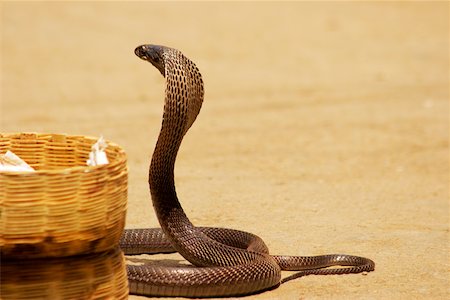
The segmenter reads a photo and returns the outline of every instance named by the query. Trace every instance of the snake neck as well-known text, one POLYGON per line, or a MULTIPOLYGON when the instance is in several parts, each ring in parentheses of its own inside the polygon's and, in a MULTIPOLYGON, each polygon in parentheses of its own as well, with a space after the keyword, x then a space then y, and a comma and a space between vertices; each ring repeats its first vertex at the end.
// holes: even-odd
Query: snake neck
POLYGON ((169 143, 172 139, 168 139, 169 135, 165 134, 167 131, 163 125, 153 154, 149 172, 149 184, 154 208, 160 223, 165 219, 168 212, 175 208, 182 208, 177 198, 174 180, 174 168, 176 156, 181 142, 177 140, 173 139, 173 143, 169 143))

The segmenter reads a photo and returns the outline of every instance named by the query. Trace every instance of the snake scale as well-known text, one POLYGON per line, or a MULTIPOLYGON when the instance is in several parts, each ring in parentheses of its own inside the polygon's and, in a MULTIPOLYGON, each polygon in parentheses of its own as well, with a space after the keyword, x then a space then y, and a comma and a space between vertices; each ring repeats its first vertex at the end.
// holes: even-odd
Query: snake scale
POLYGON ((258 236, 238 230, 219 228, 195 227, 190 221, 183 210, 177 197, 174 180, 174 168, 176 156, 184 136, 195 120, 202 106, 204 91, 202 76, 194 63, 176 49, 155 45, 141 45, 134 50, 136 55, 154 65, 166 79, 165 102, 161 128, 149 169, 149 184, 153 205, 161 228, 141 229, 126 229, 119 243, 125 254, 157 253, 178 252, 193 265, 170 266, 152 265, 127 265, 130 293, 151 296, 174 296, 197 297, 232 296, 245 295, 271 289, 290 279, 311 274, 323 275, 368 272, 374 270, 375 264, 370 259, 354 256, 337 254, 317 256, 270 256, 267 246, 258 236), (295 270, 299 272, 281 281, 281 270, 295 270), (341 268, 326 268, 331 266, 341 266, 341 268))

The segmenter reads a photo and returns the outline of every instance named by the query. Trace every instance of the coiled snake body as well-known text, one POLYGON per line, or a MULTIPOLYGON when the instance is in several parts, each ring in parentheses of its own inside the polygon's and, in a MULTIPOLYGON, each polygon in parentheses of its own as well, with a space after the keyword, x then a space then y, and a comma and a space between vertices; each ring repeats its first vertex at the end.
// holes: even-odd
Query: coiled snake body
POLYGON ((306 257, 300 256, 269 256, 268 248, 260 238, 252 234, 241 231, 221 228, 207 228, 195 227, 185 214, 178 200, 174 183, 174 166, 178 150, 184 136, 197 117, 202 104, 204 93, 202 77, 197 67, 178 50, 162 46, 150 45, 143 45, 136 48, 135 54, 154 65, 166 79, 165 103, 161 129, 152 158, 149 171, 149 183, 153 205, 162 229, 126 229, 119 244, 126 254, 178 252, 194 266, 169 266, 147 265, 141 266, 127 265, 130 293, 144 295, 161 296, 211 297, 244 295, 276 287, 281 283, 281 270, 295 270, 300 271, 287 279, 316 273, 322 275, 356 273, 374 270, 374 263, 366 258, 339 254, 306 257), (327 269, 323 268, 337 265, 347 267, 327 269))

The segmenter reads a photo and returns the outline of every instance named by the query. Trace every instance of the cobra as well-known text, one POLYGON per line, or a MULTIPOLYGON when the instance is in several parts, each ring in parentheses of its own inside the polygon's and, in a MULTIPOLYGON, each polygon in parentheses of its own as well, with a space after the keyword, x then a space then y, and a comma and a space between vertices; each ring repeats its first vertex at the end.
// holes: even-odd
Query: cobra
POLYGON ((366 272, 374 270, 375 265, 372 260, 356 256, 337 254, 314 256, 284 256, 270 255, 267 247, 261 238, 253 234, 233 229, 200 227, 194 226, 186 215, 177 197, 174 180, 174 169, 177 153, 184 137, 200 112, 204 96, 204 87, 202 77, 196 65, 179 51, 169 47, 154 45, 143 45, 135 48, 135 54, 155 66, 166 79, 165 100, 161 129, 151 161, 149 171, 149 184, 153 205, 161 228, 138 229, 126 229, 119 244, 126 254, 157 253, 177 252, 193 265, 186 266, 164 266, 156 264, 137 265, 127 265, 130 293, 151 296, 174 296, 197 297, 232 296, 246 295, 278 287, 281 282, 281 270, 294 270, 299 272, 282 281, 310 274, 327 275, 366 272), (341 266, 341 268, 326 268, 331 266, 341 266))

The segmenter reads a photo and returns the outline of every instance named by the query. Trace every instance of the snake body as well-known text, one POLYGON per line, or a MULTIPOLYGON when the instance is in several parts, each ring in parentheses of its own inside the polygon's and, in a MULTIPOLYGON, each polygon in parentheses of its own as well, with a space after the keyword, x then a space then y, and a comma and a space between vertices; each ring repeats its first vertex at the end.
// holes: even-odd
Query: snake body
POLYGON ((374 263, 368 258, 339 254, 316 256, 271 256, 264 242, 257 236, 243 231, 221 228, 196 227, 190 221, 183 210, 177 197, 174 181, 174 166, 178 150, 184 136, 195 120, 202 105, 204 93, 202 76, 194 63, 177 50, 169 47, 153 45, 143 45, 135 48, 135 54, 142 59, 152 63, 166 79, 165 102, 161 128, 149 169, 149 184, 153 205, 161 228, 143 229, 126 229, 119 243, 125 254, 158 253, 178 252, 194 266, 127 265, 130 293, 151 296, 174 296, 197 297, 232 296, 245 295, 277 287, 281 282, 281 270, 295 270, 300 271, 289 278, 312 274, 321 275, 355 273, 374 270, 374 263), (346 266, 341 268, 323 269, 335 265, 346 266))

